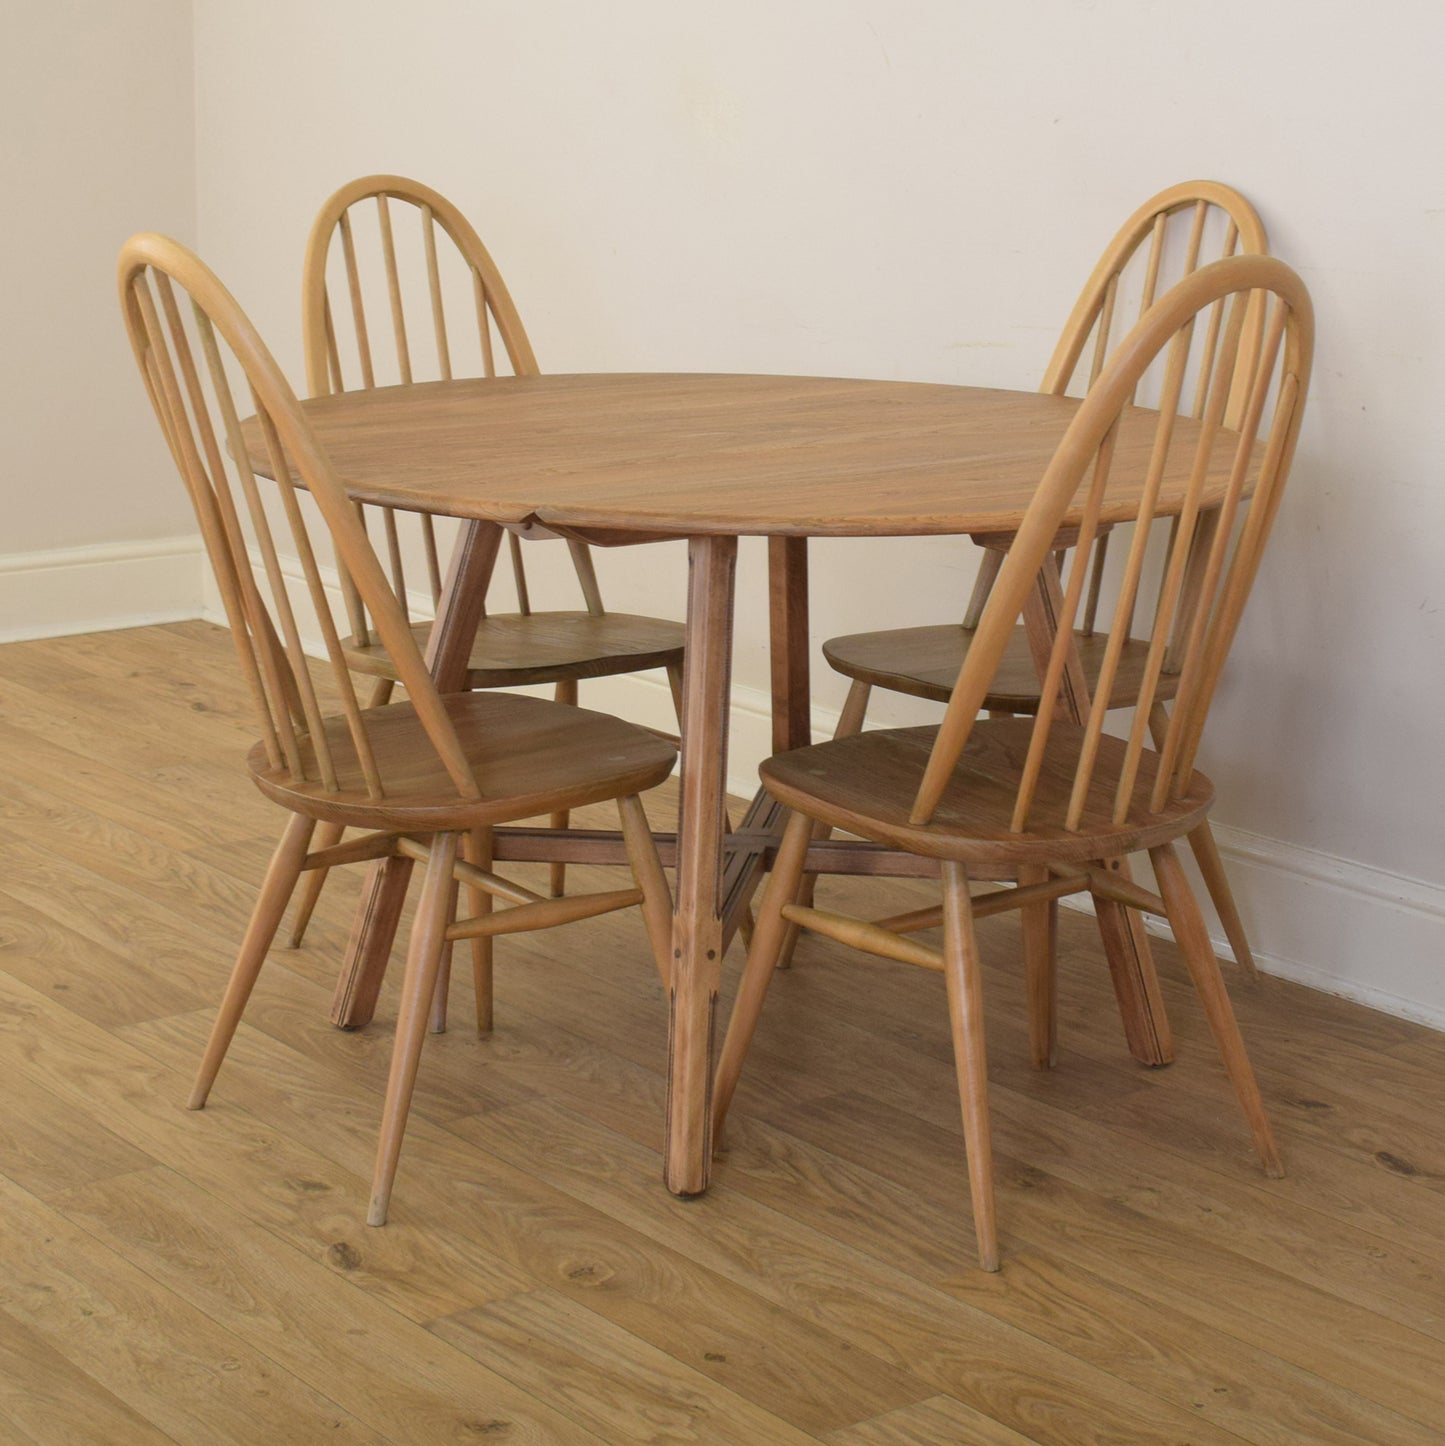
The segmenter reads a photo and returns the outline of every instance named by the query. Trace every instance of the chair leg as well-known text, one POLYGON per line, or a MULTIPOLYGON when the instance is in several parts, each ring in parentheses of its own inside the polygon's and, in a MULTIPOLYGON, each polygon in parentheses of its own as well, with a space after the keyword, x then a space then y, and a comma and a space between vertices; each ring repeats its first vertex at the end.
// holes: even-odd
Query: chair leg
MULTIPOLYGON (((436 1034, 445 1033, 447 1028, 452 959, 454 950, 454 941, 445 941, 437 969, 436 981, 429 1012, 429 1031, 436 1034)), ((450 887, 447 908, 448 921, 456 920, 458 912, 459 886, 454 877, 450 887)))
POLYGON ((194 1110, 202 1108, 233 1037, 301 871, 316 823, 306 815, 292 814, 270 862, 200 1066, 187 1107, 194 1110))
POLYGON ((1172 844, 1150 850, 1156 877, 1174 934, 1182 951, 1233 1088, 1247 1120, 1267 1176, 1281 1178, 1283 1171, 1265 1111, 1200 909, 1172 844))
MULTIPOLYGON (((295 948, 300 946, 330 870, 322 868, 310 871, 299 895, 294 913, 288 947, 295 948)), ((319 825, 314 846, 318 851, 333 846, 341 841, 344 831, 343 825, 324 822, 319 825)), ((395 687, 394 679, 379 678, 364 706, 368 709, 388 705, 395 687)))
POLYGON ((1210 825, 1207 819, 1188 835, 1188 840, 1209 894, 1241 971, 1249 981, 1257 982, 1259 974, 1210 825))
POLYGON ((673 697, 675 712, 681 729, 682 724, 684 705, 683 684, 683 665, 679 663, 667 664, 666 670, 669 686, 673 697))
MULTIPOLYGON (((1251 983, 1258 982, 1259 974, 1209 822, 1205 820, 1187 836, 1191 849, 1240 970, 1251 983)), ((1158 749, 1163 750, 1169 726, 1169 716, 1163 704, 1156 702, 1150 712, 1148 721, 1152 740, 1158 749)))
MULTIPOLYGON (((1031 1061, 1033 1068, 1043 1070, 1054 1068, 1057 1047, 1057 900, 1020 907, 1028 1011, 1031 1061)), ((1018 883, 1022 885, 1048 882, 1048 869, 1029 866, 1019 868, 1018 883)))
MULTIPOLYGON (((477 1030, 480 1035, 490 1034, 494 1026, 493 976, 493 937, 477 936, 471 940, 472 964, 477 1030)), ((463 841, 466 861, 479 868, 490 869, 493 861, 492 828, 484 826, 472 830, 463 841)), ((469 893, 469 909, 473 917, 491 913, 493 906, 493 897, 482 888, 470 888, 469 893)))
POLYGON ((627 853, 634 877, 643 894, 642 913, 651 948, 664 990, 669 987, 672 970, 672 897, 657 851, 655 842, 640 799, 635 794, 617 799, 617 804, 627 853))
MULTIPOLYGON (((856 678, 852 683, 833 736, 835 740, 854 736, 862 730, 872 689, 871 685, 856 678)), ((777 969, 789 969, 801 932, 797 925, 789 923, 778 956, 777 969)), ((809 908, 815 900, 816 875, 805 875, 802 879, 796 903, 809 908)), ((811 838, 820 841, 828 838, 833 832, 826 824, 815 824, 811 838)))
POLYGON ((942 863, 944 920, 944 969, 962 1115, 980 1269, 995 1272, 999 1267, 980 964, 965 867, 955 862, 942 863))
MULTIPOLYGON (((576 679, 562 679, 557 682, 555 690, 555 701, 574 707, 578 704, 578 684, 576 679)), ((549 882, 550 892, 553 897, 561 897, 565 891, 566 863, 554 862, 549 865, 549 882)), ((551 828, 561 830, 568 829, 570 813, 562 809, 550 815, 549 822, 551 828)))
POLYGON ((450 916, 452 878, 460 835, 453 833, 433 837, 409 945, 380 1134, 367 1224, 384 1225, 413 1091, 450 916))
POLYGON ((716 1146, 757 1022, 788 924, 780 911, 797 896, 813 825, 807 815, 795 812, 789 819, 766 885, 715 1075, 712 1111, 712 1137, 716 1146))
MULTIPOLYGON (((330 870, 326 868, 319 868, 309 872, 300 890, 293 916, 288 947, 299 948, 330 870)), ((331 847, 339 843, 344 833, 344 825, 327 821, 319 824, 316 830, 315 847, 317 851, 331 847)))

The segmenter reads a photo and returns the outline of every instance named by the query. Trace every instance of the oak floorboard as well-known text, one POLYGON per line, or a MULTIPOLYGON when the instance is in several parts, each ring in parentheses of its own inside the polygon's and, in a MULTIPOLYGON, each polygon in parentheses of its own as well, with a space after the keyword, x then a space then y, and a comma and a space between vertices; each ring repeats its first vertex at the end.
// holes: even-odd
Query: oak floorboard
POLYGON ((24 808, 14 807, 19 788, 7 790, 11 805, 3 814, 33 849, 101 875, 134 894, 163 907, 195 911, 228 940, 243 933, 254 903, 254 884, 250 889, 199 851, 194 842, 169 848, 145 828, 118 822, 84 808, 46 797, 43 790, 22 787, 26 796, 24 808))
POLYGON ((107 1029, 189 1008, 212 1007, 221 971, 194 967, 193 961, 169 939, 153 953, 147 948, 110 947, 103 930, 91 929, 89 937, 52 917, 51 907, 89 925, 90 916, 69 911, 74 899, 63 891, 44 899, 44 909, 19 901, 0 886, 0 969, 15 979, 53 997, 71 1011, 107 1029))
POLYGON ((3 1109, 0 1113, 0 1173, 29 1193, 43 1200, 57 1192, 98 1179, 155 1165, 154 1158, 116 1134, 90 1112, 90 1101, 78 1103, 58 1098, 52 1090, 20 1070, 6 1071, 3 1109))
MULTIPOLYGON (((1445 1251, 1417 1235, 1403 1244, 1314 1208, 1303 1191, 1282 1201, 1279 1182, 1265 1181, 1247 1158, 1239 1171, 1220 1171, 1191 1158, 1188 1139, 1163 1168, 1147 1168, 1151 1156, 1130 1147, 1127 1135, 1067 1112, 1064 1099, 1053 1100, 1044 1088, 1031 1097, 995 1081, 994 1118, 1015 1156, 1162 1223, 1187 1230, 1193 1250, 1223 1249, 1353 1302, 1438 1340, 1445 1339, 1445 1251)), ((500 1067, 542 1089, 546 1073, 556 1081, 549 1097, 646 1145, 656 1145, 647 1115, 641 1132, 628 1126, 635 1114, 625 1103, 641 1089, 661 1103, 661 1092, 640 1069, 627 1070, 603 1045, 621 1027, 620 1012, 608 1014, 594 998, 584 1011, 597 1031, 590 1048, 575 1034, 559 1035, 556 1021, 517 1015, 497 1055, 500 1067)), ((857 1109, 866 1110, 868 1092, 887 1093, 908 1062, 901 1053, 863 1039, 831 1039, 824 1024, 821 1044, 837 1068, 811 1071, 798 1089, 759 1088, 734 1117, 777 1119, 788 1129, 802 1100, 816 1099, 823 1084, 855 1092, 857 1109)), ((948 1087, 948 1066, 916 1079, 900 1103, 907 1109, 929 1100, 929 1116, 954 1138, 947 1155, 962 1170, 963 1153, 948 1087)), ((1062 1096, 1067 1082, 1023 1070, 1010 1083, 1053 1084, 1062 1096)), ((550 989, 554 1015, 574 1003, 572 989, 550 989)), ((587 1027, 574 1007, 565 1016, 573 1030, 587 1027)), ((1160 1089, 1187 1088, 1187 1068, 1172 1085, 1162 1082, 1160 1089)), ((872 1131, 858 1131, 860 1150, 871 1149, 872 1131)))
MULTIPOLYGON (((1238 1441, 1237 1436, 1002 1321, 935 1284, 927 1284, 721 1184, 685 1206, 636 1191, 634 1179, 646 1154, 619 1135, 545 1101, 482 1120, 453 1122, 451 1131, 480 1141, 484 1132, 489 1150, 517 1161, 525 1156, 533 1173, 734 1281, 748 1280, 776 1305, 910 1371, 934 1387, 1049 1446, 1099 1440, 1092 1422, 1109 1413, 1111 1441, 1144 1443, 1177 1438, 1200 1443, 1238 1441), (1060 1418, 1076 1411, 1078 1420, 1069 1425, 1060 1418)), ((1007 1280, 978 1274, 970 1289, 983 1295, 1008 1288, 1007 1280)))
MULTIPOLYGON (((1211 1041, 1204 1037, 1195 1001, 1182 993, 1170 1002, 1180 1059, 1165 1071, 1135 1067, 1124 1054, 1110 1000, 1100 997, 1097 1016, 1081 1029, 1066 1003, 1058 1068, 1042 1073, 1028 1068, 1021 979, 987 980, 991 1080, 1117 1133, 1122 1146, 1206 1166, 1239 1180, 1258 1178, 1251 1147, 1211 1041)), ((941 1123, 952 1122, 953 1110, 934 1065, 948 1069, 948 1036, 937 982, 903 966, 860 964, 845 951, 826 952, 810 939, 785 979, 776 980, 752 1051, 782 1070, 832 1079, 835 1091, 848 1090, 847 1072, 875 1067, 868 1091, 941 1123)), ((1442 1146, 1438 1118, 1400 1115, 1371 1104, 1364 1141, 1330 1129, 1331 1108, 1318 1109, 1317 1086, 1289 1088, 1263 1048, 1252 1050, 1267 1108, 1280 1124, 1287 1176, 1268 1187, 1300 1209, 1321 1208, 1405 1247, 1438 1256, 1445 1250, 1445 1212, 1439 1205, 1434 1172, 1413 1160, 1435 1160, 1442 1146)), ((1166 981, 1177 960, 1173 946, 1161 941, 1157 953, 1166 981)), ((1249 1021, 1241 1008, 1241 1024, 1249 1040, 1249 1021)))
POLYGON ((954 1446, 966 1442, 970 1446, 1036 1446, 1031 1439, 986 1417, 948 1396, 936 1396, 879 1417, 828 1434, 820 1439, 828 1446, 954 1446))
POLYGON ((0 751, 11 773, 0 807, 1 815, 17 833, 28 834, 38 821, 96 815, 151 839, 154 845, 171 850, 202 846, 209 842, 204 828, 191 819, 194 803, 180 792, 170 793, 69 748, 63 748, 18 729, 0 723, 0 751))
POLYGON ((0 1177, 0 1209, 7 1225, 0 1249, 0 1309, 27 1326, 66 1360, 151 1423, 179 1441, 253 1442, 261 1439, 279 1446, 309 1446, 319 1439, 358 1446, 372 1433, 334 1401, 277 1367, 215 1318, 191 1305, 61 1214, 0 1177))
POLYGON ((164 1433, 54 1348, 37 1332, 0 1309, 0 1443, 21 1442, 43 1446, 153 1446, 174 1446, 174 1438, 164 1433))
POLYGON ((601 1439, 416 1323, 407 1321, 246 1218, 240 1210, 162 1167, 84 1186, 55 1199, 59 1211, 209 1319, 225 1318, 228 1330, 260 1356, 314 1389, 336 1394, 373 1433, 420 1446, 496 1436, 520 1443, 594 1444, 601 1439))
POLYGON ((0 718, 6 725, 104 763, 134 777, 144 777, 149 771, 188 763, 215 770, 218 776, 225 766, 216 760, 214 746, 190 737, 189 730, 171 729, 169 738, 133 710, 107 715, 104 728, 99 728, 93 711, 63 697, 57 689, 66 685, 58 679, 53 657, 37 670, 16 669, 14 655, 8 652, 0 660, 0 718))
POLYGON ((23 1082, 22 1088, 46 1090, 59 1105, 79 1109, 103 1099, 108 1130, 143 1159, 162 1160, 187 1179, 221 1198, 244 1202, 250 1218, 356 1285, 420 1321, 483 1303, 496 1296, 530 1288, 532 1280, 509 1267, 487 1249, 485 1240, 465 1231, 444 1235, 399 1223, 383 1231, 366 1229, 362 1208, 371 1170, 365 1161, 354 1174, 234 1105, 194 1113, 182 1108, 202 1033, 188 1039, 183 1066, 173 1071, 140 1048, 105 1034, 30 991, 7 986, 0 976, 0 1065, 6 1078, 23 1082))
MULTIPOLYGON (((839 1335, 791 1315, 781 1331, 776 1303, 554 1189, 527 1171, 472 1147, 424 1117, 412 1117, 391 1212, 385 1231, 364 1231, 360 1245, 399 1226, 446 1238, 464 1234, 482 1240, 509 1266, 564 1295, 803 1430, 825 1430, 928 1394, 928 1387, 903 1367, 887 1364, 839 1335)), ((375 1142, 375 1120, 346 1110, 345 1099, 356 1091, 343 1074, 277 1043, 246 1034, 244 1026, 236 1041, 252 1058, 245 1090, 246 1109, 357 1172, 369 1170, 375 1142)), ((156 1021, 127 1034, 167 1059, 192 1059, 199 1048, 200 1033, 187 1038, 156 1021)), ((365 1187, 358 1182, 354 1197, 355 1220, 364 1219, 365 1187)), ((655 1187, 655 1167, 638 1177, 639 1190, 655 1187)), ((488 1113, 488 1121, 505 1117, 504 1107, 488 1113)))
MULTIPOLYGON (((1194 1259, 1198 1248, 1185 1232, 1175 1231, 1160 1248, 1165 1232, 1000 1151, 995 1153, 1001 1214, 1010 1221, 1006 1292, 979 1289, 968 1255, 972 1233, 961 1157, 954 1170, 931 1168, 925 1185, 916 1166, 905 1172, 889 1159, 887 1173, 804 1142, 797 1135, 750 1123, 735 1136, 727 1157, 727 1178, 759 1202, 810 1221, 830 1237, 878 1258, 1153 1394, 1189 1401, 1202 1418, 1247 1440, 1279 1446, 1302 1440, 1337 1446, 1368 1439, 1405 1446, 1429 1446, 1433 1431, 1379 1403, 1399 1392, 1362 1368, 1359 1389, 1344 1389, 1339 1370, 1324 1375, 1293 1359, 1289 1344, 1264 1350, 1260 1336, 1233 1315, 1197 1308, 1194 1292, 1174 1277, 1151 1289, 1158 1253, 1194 1259), (1141 1265, 1129 1268, 1093 1248, 1090 1228, 1135 1238, 1141 1265), (1275 1403, 1265 1416, 1257 1408, 1262 1397, 1275 1403), (1067 1246, 1068 1267, 1060 1267, 1059 1252, 1067 1246)), ((1209 1256, 1210 1269, 1232 1300, 1244 1296, 1243 1312, 1274 1288, 1287 1295, 1292 1285, 1265 1277, 1254 1292, 1245 1284, 1258 1269, 1216 1247, 1209 1256)), ((1445 1353, 1437 1344, 1413 1342, 1422 1369, 1445 1353)), ((841 1124, 854 1101, 842 1101, 836 1113, 841 1124)))
MULTIPOLYGON (((1445 1035, 1268 977, 1252 988, 1226 974, 1289 1174, 1263 1179, 1176 949, 1154 946, 1180 1060, 1154 1072, 1128 1058, 1093 919, 1061 911, 1059 1069, 1031 1070, 1016 919, 980 923, 1004 1259, 999 1277, 973 1271, 966 1178, 946 1016, 938 980, 806 936, 772 989, 707 1198, 677 1202, 658 1183, 666 1054, 665 1005, 639 921, 626 913, 497 943, 497 1031, 475 1037, 466 956, 453 974, 451 1030, 427 1042, 389 1225, 363 1225, 400 970, 391 970, 371 1029, 336 1032, 326 1013, 363 868, 335 872, 302 949, 274 949, 207 1110, 181 1107, 281 817, 246 780, 242 759, 254 736, 227 635, 200 622, 0 646, 0 989, 0 1066, 9 1105, 0 1135, 0 1442, 333 1441, 378 1446, 412 1440, 381 1384, 415 1361, 427 1432, 523 1420, 537 1439, 822 1440, 833 1446, 1289 1442, 1415 1446, 1438 1440, 1445 1413, 1445 1035), (517 1406, 515 1416, 458 1411, 486 1398, 517 1406), (439 1378, 442 1361, 457 1365, 476 1392, 439 1378), (330 1340, 340 1319, 366 1336, 330 1340)), ((823 880, 818 896, 883 915, 936 893, 917 881, 823 880)), ((656 827, 675 825, 675 783, 645 800, 656 827)), ((576 867, 576 880, 615 885, 617 870, 576 867)), ((741 952, 724 959, 724 1020, 741 952)), ((578 826, 613 826, 601 809, 578 811, 578 826)), ((545 865, 517 873, 545 888, 545 865)))
POLYGON ((552 1400, 609 1443, 707 1442, 709 1446, 754 1446, 761 1441, 777 1446, 803 1446, 817 1440, 676 1360, 666 1351, 645 1342, 549 1289, 500 1301, 432 1324, 436 1334, 544 1399, 552 1400))
MULTIPOLYGON (((1198 1052, 1161 1074, 1138 1072, 1127 1089, 1101 1101, 1105 1089, 1081 1090, 1076 1061, 1047 1074, 1033 1071, 1022 1057, 1013 1069, 994 1068, 990 1091, 997 1148, 1030 1167, 1061 1176, 1104 1198, 1123 1202, 1147 1218, 1183 1228, 1199 1241, 1194 1250, 1226 1249, 1441 1340, 1445 1324, 1438 1306, 1445 1277, 1445 1216, 1427 1196, 1377 1169, 1365 1182, 1392 1209, 1414 1208, 1410 1226, 1394 1226, 1356 1208, 1332 1213, 1320 1193, 1339 1190, 1339 1176, 1366 1173, 1286 1134, 1289 1173, 1284 1181, 1266 1181, 1259 1172, 1221 1079, 1214 1108, 1206 1116, 1192 1084, 1215 1070, 1198 1052), (1172 1132, 1160 1130, 1159 1115, 1166 1104, 1176 1109, 1172 1132), (1211 1134, 1216 1150, 1203 1148, 1205 1134, 1211 1134)), ((963 1150, 955 1103, 950 1097, 951 1068, 841 1023, 823 1008, 811 1012, 809 1083, 828 1082, 835 1092, 836 1129, 818 1138, 799 1116, 819 1092, 798 1092, 760 1075, 748 1092, 740 1091, 737 1119, 760 1118, 868 1162, 900 1134, 914 1134, 962 1168, 963 1150)), ((795 1035, 785 1027, 781 1039, 765 1037, 767 1014, 756 1046, 789 1052, 795 1035)), ((791 970, 773 986, 783 995, 808 988, 791 970)), ((1104 1082, 1130 1077, 1111 1067, 1104 1082)))

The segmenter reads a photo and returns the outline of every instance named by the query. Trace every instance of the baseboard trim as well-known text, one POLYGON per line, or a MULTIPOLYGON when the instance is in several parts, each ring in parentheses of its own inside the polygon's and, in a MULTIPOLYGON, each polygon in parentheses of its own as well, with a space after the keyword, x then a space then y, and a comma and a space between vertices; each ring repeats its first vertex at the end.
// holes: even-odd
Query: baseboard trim
POLYGON ((201 610, 204 557, 199 536, 100 544, 0 556, 0 643, 130 627, 197 617, 201 610))

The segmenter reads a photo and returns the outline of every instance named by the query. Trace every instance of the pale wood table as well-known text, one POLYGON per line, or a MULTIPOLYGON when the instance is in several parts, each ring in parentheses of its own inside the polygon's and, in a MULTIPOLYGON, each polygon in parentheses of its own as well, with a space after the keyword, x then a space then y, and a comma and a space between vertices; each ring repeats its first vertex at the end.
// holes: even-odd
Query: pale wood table
MULTIPOLYGON (((808 537, 1002 533, 1014 530, 1078 402, 1046 395, 913 383, 763 376, 602 374, 456 381, 348 393, 306 402, 305 410, 350 494, 365 501, 465 519, 428 655, 442 690, 460 688, 502 525, 538 525, 604 546, 686 537, 690 558, 680 812, 675 854, 676 882, 665 1181, 675 1194, 697 1194, 708 1186, 711 1050, 722 953, 773 846, 773 808, 761 797, 735 834, 723 832, 735 555, 740 535, 769 540, 774 749, 810 742, 806 548, 808 537)), ((1101 907, 1101 927, 1131 1049, 1146 1064, 1173 1057, 1148 947, 1136 915, 1101 907)), ((406 860, 386 860, 373 871, 332 1018, 352 1026, 370 1017, 406 885, 406 860)), ((498 831, 497 858, 625 861, 620 843, 608 834, 498 831)), ((827 872, 899 872, 876 845, 836 842, 815 844, 809 864, 827 872)), ((1119 437, 1113 475, 1143 478, 1154 427, 1145 413, 1119 437)), ((1167 475, 1157 512, 1178 511, 1185 480, 1167 475)), ((1041 579, 1035 608, 1046 620, 1057 589, 1057 576, 1041 579)), ((1128 521, 1135 496, 1122 486, 1107 520, 1128 521)), ((1195 424, 1182 418, 1175 427, 1181 455, 1191 455, 1195 424)))

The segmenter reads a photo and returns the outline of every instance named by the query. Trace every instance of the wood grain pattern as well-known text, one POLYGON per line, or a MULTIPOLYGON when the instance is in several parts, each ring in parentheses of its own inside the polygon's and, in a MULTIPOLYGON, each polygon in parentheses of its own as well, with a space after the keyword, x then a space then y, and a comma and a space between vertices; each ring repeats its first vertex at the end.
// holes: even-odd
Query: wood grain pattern
MULTIPOLYGON (((935 384, 798 377, 666 374, 558 375, 424 383, 313 399, 303 409, 348 491, 362 500, 406 509, 515 524, 537 523, 582 533, 664 536, 701 534, 799 536, 915 535, 1005 531, 1017 527, 1050 458, 1079 405, 1076 399, 935 384)), ((1130 408, 1119 441, 1120 473, 1142 475, 1153 440, 1155 414, 1130 408)), ((1104 520, 1126 520, 1138 512, 1139 487, 1125 484, 1111 501, 1104 520)), ((1183 460, 1165 478, 1159 511, 1180 507, 1187 479, 1183 460)), ((1225 490, 1230 449, 1221 442, 1204 497, 1216 501, 1225 490)), ((253 427, 246 433, 258 471, 272 467, 253 427)), ((1185 418, 1177 435, 1181 452, 1198 440, 1198 424, 1185 418)))
MULTIPOLYGON (((1061 911, 1057 1069, 1033 1070, 1017 923, 1006 916, 979 922, 1003 1256, 998 1277, 963 1268, 972 1239, 941 980, 805 935, 793 970, 774 976, 712 1193, 682 1204, 656 1188, 664 1076, 662 988, 636 916, 621 914, 514 941, 497 964, 498 1030, 485 1041, 462 1029, 428 1042, 407 1145, 412 1174, 385 1231, 367 1230, 361 1217, 388 1057, 383 1035, 332 1030, 324 1010, 351 903, 342 886, 323 895, 307 947, 274 952, 210 1112, 180 1109, 227 961, 201 914, 142 892, 143 874, 106 880, 80 829, 8 840, 0 902, 0 1059, 11 1104, 0 1166, 9 1225, 0 1244, 0 1432, 26 1443, 245 1440, 455 1441, 499 1421, 547 1423, 539 1439, 643 1440, 658 1411, 677 1437, 735 1399, 757 1442, 813 1437, 838 1446, 1075 1446, 1158 1442, 1434 1446, 1445 1402, 1445 1209, 1445 1036, 1266 976, 1235 1002, 1292 1174, 1268 1182, 1253 1165, 1179 951, 1156 940, 1157 960, 1181 1055, 1167 1077, 1135 1069, 1118 1041, 1107 971, 1091 920, 1061 911), (572 1370, 598 1394, 580 1403, 548 1387, 572 1370), (320 1433, 316 1382, 347 1426, 320 1433), (145 977, 133 1006, 107 1013, 130 979, 145 977)), ((106 637, 157 685, 132 695, 126 736, 155 739, 233 779, 247 740, 191 707, 183 681, 215 666, 214 705, 246 707, 223 631, 191 622, 106 637)), ((100 665, 72 639, 0 647, 0 674, 60 695, 100 665)), ((820 904, 870 918, 935 900, 928 883, 858 877, 820 881, 820 904)), ((273 808, 234 789, 216 804, 215 825, 249 841, 226 865, 253 886, 274 838, 273 808)), ((204 845, 135 816, 126 855, 171 857, 182 870, 204 845)), ((112 715, 77 709, 70 746, 106 748, 112 715)), ((25 776, 27 807, 40 806, 51 779, 42 768, 25 776)), ((395 1017, 396 980, 381 989, 378 1019, 395 1017)), ((608 826, 605 806, 581 811, 582 826, 608 826)), ((138 746, 137 779, 163 761, 138 746)), ((576 865, 590 886, 618 872, 576 865)), ((675 786, 648 806, 664 822, 675 786)), ((545 889, 545 863, 522 875, 545 889)))

